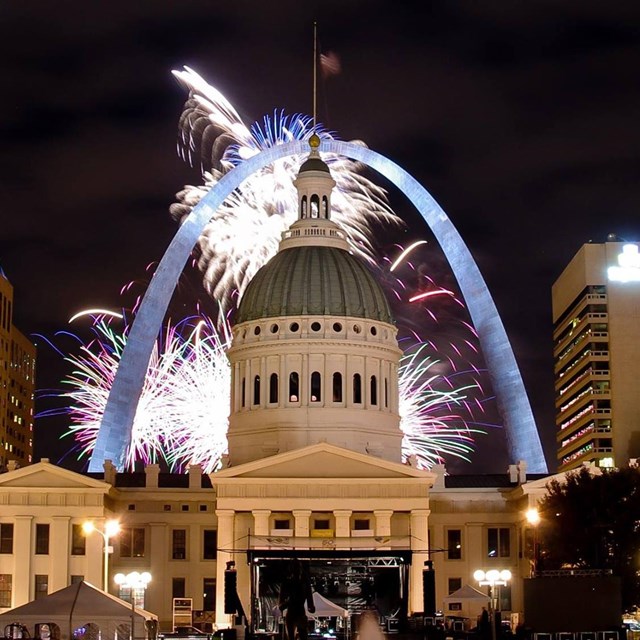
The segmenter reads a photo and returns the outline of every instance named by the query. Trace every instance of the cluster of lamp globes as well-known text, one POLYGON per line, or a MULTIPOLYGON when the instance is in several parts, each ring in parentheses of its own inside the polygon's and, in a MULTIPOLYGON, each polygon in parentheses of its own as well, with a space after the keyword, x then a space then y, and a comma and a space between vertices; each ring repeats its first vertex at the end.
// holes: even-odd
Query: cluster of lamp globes
POLYGON ((507 569, 502 570, 492 569, 486 572, 483 570, 476 570, 473 575, 474 579, 481 585, 487 585, 491 586, 500 585, 506 585, 508 581, 512 579, 512 573, 507 569))

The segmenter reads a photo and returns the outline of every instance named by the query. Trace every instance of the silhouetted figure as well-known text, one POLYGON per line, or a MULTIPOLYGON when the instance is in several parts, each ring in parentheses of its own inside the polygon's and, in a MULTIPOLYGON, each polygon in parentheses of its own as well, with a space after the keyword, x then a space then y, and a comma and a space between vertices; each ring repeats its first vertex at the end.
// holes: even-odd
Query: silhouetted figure
POLYGON ((478 628, 479 633, 482 638, 488 638, 490 635, 490 624, 488 611, 484 606, 482 608, 479 621, 478 628))
POLYGON ((278 607, 284 614, 288 640, 295 640, 295 633, 297 628, 299 640, 307 640, 308 636, 307 627, 307 618, 305 608, 305 602, 309 613, 315 613, 315 607, 313 601, 310 578, 306 567, 298 560, 294 559, 291 564, 289 575, 285 579, 281 587, 278 607))

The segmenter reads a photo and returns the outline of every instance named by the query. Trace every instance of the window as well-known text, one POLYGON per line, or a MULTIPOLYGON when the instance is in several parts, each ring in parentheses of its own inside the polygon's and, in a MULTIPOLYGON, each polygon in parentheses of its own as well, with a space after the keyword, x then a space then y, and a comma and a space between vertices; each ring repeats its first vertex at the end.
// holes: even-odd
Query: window
POLYGON ((270 375, 269 386, 269 402, 273 404, 278 402, 278 376, 275 372, 270 375))
POLYGON ((291 528, 290 525, 290 520, 288 519, 275 519, 274 522, 274 529, 279 530, 287 530, 291 528))
POLYGON ((203 535, 203 559, 208 559, 215 560, 217 557, 217 530, 204 530, 203 535))
POLYGON ((80 583, 84 581, 84 575, 71 575, 70 578, 70 584, 72 585, 80 583))
POLYGON ((312 402, 317 402, 321 401, 321 377, 319 372, 316 371, 311 374, 311 398, 310 398, 312 402))
POLYGON ((289 378, 289 398, 291 402, 299 402, 299 374, 296 372, 291 372, 289 378))
POLYGON ((0 574, 0 607, 12 607, 12 574, 0 574))
POLYGON ((120 545, 120 557, 144 557, 145 537, 145 532, 144 528, 123 527, 118 537, 120 545))
POLYGON ((310 217, 315 219, 319 217, 319 207, 320 209, 319 200, 319 196, 316 194, 312 194, 310 201, 310 212, 311 216, 310 217))
POLYGON ((86 551, 86 537, 83 530, 82 525, 76 524, 72 524, 71 555, 85 555, 86 551))
POLYGON ((245 407, 246 386, 246 379, 242 377, 241 390, 241 407, 245 407))
POLYGON ((35 600, 46 597, 48 593, 48 575, 40 575, 36 574, 35 577, 35 600))
POLYGON ((509 611, 512 609, 511 594, 511 584, 499 586, 498 593, 498 606, 500 611, 509 611))
POLYGON ((455 577, 457 578, 449 578, 448 581, 448 594, 450 595, 462 587, 462 578, 461 578, 455 577))
POLYGON ((362 385, 361 378, 360 374, 354 374, 353 379, 353 402, 359 405, 362 401, 362 385))
POLYGON ((329 530, 330 528, 330 520, 328 519, 315 519, 314 522, 314 529, 317 530, 329 530))
POLYGON ((216 605, 216 582, 215 578, 203 578, 203 609, 206 611, 215 611, 216 605))
POLYGON ((375 406, 378 404, 377 393, 377 380, 376 376, 371 376, 370 383, 370 399, 371 405, 375 406))
POLYGON ((172 532, 172 559, 177 560, 182 560, 186 559, 186 529, 174 529, 172 532))
POLYGON ((173 577, 172 580, 172 598, 184 598, 186 591, 186 582, 184 577, 173 577))
POLYGON ((36 554, 43 555, 47 555, 49 552, 49 533, 50 529, 48 524, 36 524, 35 551, 36 554))
POLYGON ((487 557, 510 557, 510 528, 489 528, 487 531, 487 557))
POLYGON ((322 217, 326 219, 327 217, 328 219, 328 201, 327 196, 323 196, 322 199, 322 217))
POLYGON ((301 218, 306 218, 307 216, 307 196, 303 196, 301 200, 301 218))
POLYGON ((253 393, 253 405, 260 405, 260 376, 256 375, 254 378, 253 393))
POLYGON ((384 404, 385 408, 388 408, 389 404, 388 403, 388 381, 386 377, 384 380, 384 404))
POLYGON ((353 526, 354 530, 362 531, 363 530, 368 530, 371 528, 370 525, 370 521, 369 519, 357 518, 358 519, 354 519, 354 524, 353 526))
POLYGON ((343 396, 342 387, 342 374, 336 371, 333 375, 333 402, 342 402, 342 394, 343 396))
POLYGON ((190 508, 189 504, 182 504, 181 507, 181 511, 186 512, 187 512, 191 509, 190 508))
POLYGON ((462 532, 458 529, 449 529, 447 532, 447 558, 450 560, 457 560, 462 558, 462 532))
POLYGON ((170 512, 172 509, 172 505, 168 504, 166 504, 163 506, 163 510, 166 512, 170 512))
POLYGON ((14 525, 11 523, 2 523, 0 526, 0 553, 9 554, 13 553, 13 537, 14 525))

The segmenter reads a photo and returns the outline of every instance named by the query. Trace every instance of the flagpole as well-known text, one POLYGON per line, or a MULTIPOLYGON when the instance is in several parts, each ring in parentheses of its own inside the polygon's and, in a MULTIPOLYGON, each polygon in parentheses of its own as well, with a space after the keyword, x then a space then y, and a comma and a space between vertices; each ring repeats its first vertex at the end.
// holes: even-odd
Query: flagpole
POLYGON ((316 116, 317 94, 317 23, 318 22, 314 21, 313 46, 313 127, 314 133, 316 128, 316 116))

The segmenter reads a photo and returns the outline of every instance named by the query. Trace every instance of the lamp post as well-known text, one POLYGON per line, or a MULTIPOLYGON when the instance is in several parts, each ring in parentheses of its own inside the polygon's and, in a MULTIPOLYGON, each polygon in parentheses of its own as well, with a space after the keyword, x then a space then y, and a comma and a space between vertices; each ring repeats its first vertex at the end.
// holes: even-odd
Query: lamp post
POLYGON ((116 520, 109 520, 105 522, 103 530, 98 529, 91 520, 82 524, 85 535, 96 532, 102 536, 104 543, 103 591, 108 592, 109 583, 108 580, 108 571, 109 555, 112 551, 112 548, 109 544, 109 540, 120 532, 120 523, 116 520))
POLYGON ((151 579, 151 574, 148 572, 144 572, 140 573, 136 571, 127 574, 119 573, 114 576, 114 582, 122 587, 129 588, 130 592, 131 610, 131 621, 130 640, 134 640, 135 608, 135 591, 142 589, 143 593, 151 579))
POLYGON ((537 509, 531 508, 526 511, 525 516, 528 523, 533 529, 533 553, 532 572, 531 574, 533 578, 536 575, 538 562, 538 555, 537 532, 538 525, 540 522, 540 515, 537 509))
POLYGON ((510 570, 501 570, 493 569, 486 571, 478 569, 474 572, 473 576, 480 586, 489 586, 489 613, 491 620, 491 624, 492 640, 496 640, 497 636, 497 632, 495 616, 495 611, 500 611, 500 607, 499 598, 496 598, 497 607, 492 606, 494 597, 493 592, 494 587, 506 585, 512 577, 510 570))

